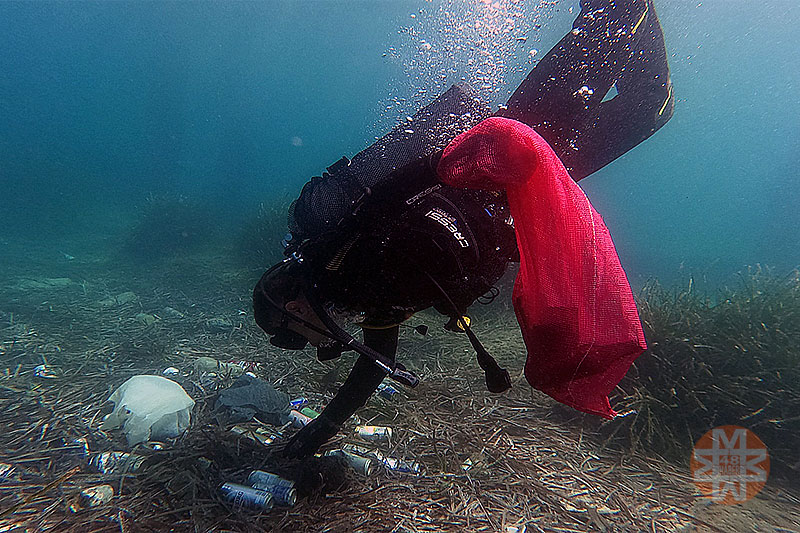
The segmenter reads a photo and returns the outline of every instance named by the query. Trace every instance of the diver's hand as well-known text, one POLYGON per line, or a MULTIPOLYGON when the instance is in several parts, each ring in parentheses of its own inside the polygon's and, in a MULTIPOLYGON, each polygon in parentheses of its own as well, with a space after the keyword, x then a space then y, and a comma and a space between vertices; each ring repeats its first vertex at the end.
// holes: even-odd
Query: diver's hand
POLYGON ((323 444, 338 433, 340 426, 335 423, 323 414, 320 415, 303 428, 291 438, 284 450, 284 454, 290 458, 304 458, 313 455, 318 449, 323 444))

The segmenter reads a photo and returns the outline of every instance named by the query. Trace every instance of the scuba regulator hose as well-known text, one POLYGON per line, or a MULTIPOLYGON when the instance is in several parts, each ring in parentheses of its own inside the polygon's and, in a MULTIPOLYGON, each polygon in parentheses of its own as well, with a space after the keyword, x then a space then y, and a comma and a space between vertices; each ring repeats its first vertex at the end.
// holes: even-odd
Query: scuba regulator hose
POLYGON ((423 270, 423 272, 432 283, 444 297, 451 308, 453 312, 453 318, 461 325, 476 353, 476 358, 481 368, 485 373, 485 379, 488 390, 493 393, 500 393, 504 392, 512 387, 511 381, 508 371, 500 366, 484 347, 470 327, 469 323, 465 320, 455 304, 448 294, 438 282, 428 272, 423 270))
POLYGON ((350 349, 369 358, 377 365, 385 371, 390 378, 412 388, 417 386, 420 381, 419 377, 401 364, 391 360, 384 355, 358 341, 338 325, 322 307, 318 300, 312 295, 306 295, 312 307, 330 333, 325 335, 343 345, 345 349, 350 349))
MULTIPOLYGON (((338 325, 325 310, 311 290, 305 294, 313 309, 327 329, 323 329, 298 316, 291 313, 277 303, 272 298, 262 287, 261 293, 272 308, 277 311, 285 318, 294 321, 315 332, 339 343, 343 349, 350 349, 370 359, 392 379, 397 382, 412 388, 419 384, 420 378, 414 373, 408 370, 401 364, 394 361, 382 354, 358 341, 338 325)), ((275 276, 279 270, 288 268, 293 264, 298 265, 302 264, 302 257, 296 253, 290 257, 275 265, 266 272, 265 276, 275 276)))

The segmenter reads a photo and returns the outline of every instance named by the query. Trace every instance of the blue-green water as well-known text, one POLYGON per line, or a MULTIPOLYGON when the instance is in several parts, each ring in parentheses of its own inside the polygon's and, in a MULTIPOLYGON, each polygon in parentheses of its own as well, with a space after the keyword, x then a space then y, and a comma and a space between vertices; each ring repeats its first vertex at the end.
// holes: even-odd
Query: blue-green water
POLYGON ((211 416, 212 391, 196 369, 198 355, 241 362, 291 397, 308 396, 321 410, 352 365, 352 354, 321 366, 310 352, 299 355, 272 346, 253 321, 251 288, 279 251, 285 208, 307 180, 344 155, 353 155, 458 81, 468 81, 492 106, 504 102, 537 61, 567 32, 578 11, 578 0, 343 0, 234 2, 229 1, 0 1, 0 414, 0 523, 35 530, 123 530, 135 520, 146 530, 312 531, 322 523, 331 531, 408 531, 403 524, 424 529, 523 531, 527 520, 539 531, 607 524, 620 531, 689 531, 695 516, 726 531, 795 531, 797 494, 770 478, 766 493, 749 507, 702 506, 681 463, 702 433, 718 424, 743 424, 762 435, 782 476, 796 479, 798 282, 746 277, 750 289, 708 309, 694 294, 671 298, 673 281, 710 289, 742 282, 735 273, 760 262, 783 274, 800 265, 800 194, 798 187, 800 112, 799 6, 797 0, 655 0, 667 43, 677 103, 671 122, 629 153, 580 183, 609 227, 634 288, 655 276, 670 288, 663 293, 649 284, 639 301, 650 347, 611 400, 626 416, 615 427, 645 453, 630 456, 603 444, 591 423, 580 429, 526 385, 521 374, 526 352, 506 292, 487 311, 473 315, 480 338, 515 379, 513 391, 501 397, 488 394, 465 338, 442 330, 443 317, 420 313, 410 324, 431 323, 428 337, 402 329, 399 359, 422 375, 424 385, 394 404, 374 398, 359 416, 395 427, 399 438, 391 447, 424 464, 428 474, 411 480, 383 472, 329 498, 303 499, 296 509, 256 517, 233 513, 218 494, 219 485, 265 464, 266 453, 211 416), (70 447, 80 436, 91 454, 126 449, 120 433, 98 432, 107 395, 133 373, 159 374, 174 365, 173 373, 198 402, 188 434, 151 457, 155 468, 121 480, 94 472, 70 447), (116 493, 111 505, 75 513, 67 507, 85 486, 111 482, 116 493), (645 443, 678 449, 677 464, 659 461, 645 443), (657 429, 645 437, 633 430, 646 424, 657 429))
MULTIPOLYGON (((480 2, 143 2, 1 2, 0 7, 0 179, 2 191, 0 238, 5 242, 79 239, 99 232, 122 233, 147 194, 168 192, 213 201, 216 216, 234 223, 270 197, 295 195, 306 180, 343 155, 353 155, 400 119, 462 77, 478 86, 493 103, 503 102, 532 65, 530 50, 539 49, 539 57, 570 27, 578 2, 556 2, 499 2, 499 7, 515 17, 515 30, 457 50, 459 35, 481 36, 473 23, 488 20, 480 2), (495 54, 490 62, 465 64, 484 52, 495 54), (527 42, 514 40, 528 24, 527 42)), ((674 119, 649 140, 582 183, 611 230, 633 284, 654 276, 667 280, 693 273, 719 283, 749 264, 764 263, 784 272, 800 264, 800 224, 798 182, 800 115, 800 69, 797 4, 791 0, 752 2, 744 0, 659 0, 656 4, 666 37, 677 101, 674 119)))

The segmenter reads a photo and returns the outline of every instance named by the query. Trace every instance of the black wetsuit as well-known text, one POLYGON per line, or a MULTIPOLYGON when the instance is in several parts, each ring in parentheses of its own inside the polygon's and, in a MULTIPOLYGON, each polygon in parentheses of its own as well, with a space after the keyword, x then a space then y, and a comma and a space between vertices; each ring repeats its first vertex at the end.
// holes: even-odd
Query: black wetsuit
POLYGON ((453 305, 463 314, 477 297, 487 292, 504 273, 508 262, 517 256, 515 233, 505 195, 501 193, 453 188, 434 182, 423 194, 395 197, 392 208, 375 197, 373 204, 381 207, 381 211, 362 215, 350 226, 326 236, 323 242, 303 255, 309 260, 317 299, 360 313, 365 325, 379 328, 402 322, 417 311, 433 307, 450 317, 453 305))
MULTIPOLYGON (((398 324, 415 312, 432 306, 452 317, 454 304, 460 314, 499 279, 516 253, 513 229, 503 194, 494 192, 456 189, 438 183, 435 169, 442 146, 419 147, 419 139, 405 141, 390 134, 352 160, 331 169, 331 174, 309 182, 294 209, 294 220, 322 229, 309 254, 317 297, 365 314, 368 327, 364 329, 364 343, 393 360, 397 349, 398 324), (339 225, 339 214, 353 210, 341 197, 359 197, 359 215, 339 225), (397 164, 382 159, 391 156, 392 147, 397 147, 397 164), (391 174, 385 179, 374 178, 387 170, 391 174)), ((672 116, 674 101, 661 29, 651 0, 584 0, 572 30, 540 61, 498 114, 530 125, 549 142, 576 181, 614 160, 660 128, 672 116), (619 94, 603 102, 613 85, 619 94)), ((298 433, 292 443, 295 455, 307 455, 333 434, 370 397, 386 374, 365 356, 360 356, 349 376, 317 421, 298 433)), ((462 105, 485 110, 459 93, 455 98, 462 105)), ((464 131, 482 117, 473 118, 460 131, 464 131)))
MULTIPOLYGON (((358 222, 369 221, 368 228, 335 231, 324 245, 315 250, 320 256, 310 258, 318 298, 363 313, 364 343, 393 360, 397 349, 398 325, 415 312, 432 307, 451 317, 454 305, 462 316, 475 299, 488 292, 504 273, 509 262, 517 257, 516 242, 512 221, 504 194, 493 192, 458 189, 435 183, 421 194, 395 197, 404 207, 402 213, 392 209, 366 215, 358 222)), ((346 381, 322 412, 335 425, 342 425, 373 393, 386 374, 365 356, 360 356, 346 381)), ((434 168, 438 158, 419 162, 434 168)), ((374 198, 376 205, 383 205, 379 198, 374 198)))

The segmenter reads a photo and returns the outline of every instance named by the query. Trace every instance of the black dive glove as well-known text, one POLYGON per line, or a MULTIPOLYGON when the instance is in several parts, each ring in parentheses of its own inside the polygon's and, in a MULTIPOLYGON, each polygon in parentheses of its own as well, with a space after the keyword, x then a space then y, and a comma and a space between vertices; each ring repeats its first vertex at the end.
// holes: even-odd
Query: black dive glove
POLYGON ((295 459, 305 458, 314 454, 318 449, 322 445, 339 432, 340 427, 324 414, 320 414, 291 438, 285 448, 284 453, 287 457, 295 459))

